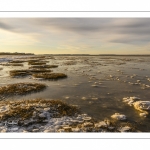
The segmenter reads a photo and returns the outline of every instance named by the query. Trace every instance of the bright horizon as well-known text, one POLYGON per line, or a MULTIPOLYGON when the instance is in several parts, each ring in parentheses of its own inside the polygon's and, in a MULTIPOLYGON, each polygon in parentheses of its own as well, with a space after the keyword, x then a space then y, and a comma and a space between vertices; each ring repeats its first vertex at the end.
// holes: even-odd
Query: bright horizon
POLYGON ((150 54, 150 19, 148 18, 0 18, 0 52, 16 52, 20 53, 23 52, 27 53, 44 54, 150 54))

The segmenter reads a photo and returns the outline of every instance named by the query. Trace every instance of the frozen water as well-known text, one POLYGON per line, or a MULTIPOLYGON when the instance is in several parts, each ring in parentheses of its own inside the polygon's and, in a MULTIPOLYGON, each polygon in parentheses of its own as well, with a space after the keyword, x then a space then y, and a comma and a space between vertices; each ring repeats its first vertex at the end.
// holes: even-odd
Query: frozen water
POLYGON ((116 113, 110 117, 117 120, 126 120, 126 116, 122 114, 118 113, 116 113))

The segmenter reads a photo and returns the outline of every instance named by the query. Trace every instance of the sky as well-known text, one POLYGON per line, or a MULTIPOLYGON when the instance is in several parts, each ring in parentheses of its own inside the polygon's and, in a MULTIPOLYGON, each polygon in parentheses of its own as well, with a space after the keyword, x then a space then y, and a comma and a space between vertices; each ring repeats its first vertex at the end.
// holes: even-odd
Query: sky
POLYGON ((150 54, 150 18, 0 18, 0 52, 20 52, 40 54, 150 54))

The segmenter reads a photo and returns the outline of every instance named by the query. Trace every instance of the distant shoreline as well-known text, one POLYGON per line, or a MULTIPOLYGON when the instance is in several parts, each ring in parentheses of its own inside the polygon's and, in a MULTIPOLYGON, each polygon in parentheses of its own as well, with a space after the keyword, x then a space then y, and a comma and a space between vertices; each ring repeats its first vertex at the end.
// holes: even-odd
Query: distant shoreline
POLYGON ((19 53, 15 52, 15 53, 4 52, 0 52, 0 55, 34 55, 34 53, 19 53))
POLYGON ((0 56, 3 55, 43 55, 58 56, 130 56, 128 57, 133 56, 140 56, 149 57, 150 55, 150 54, 41 54, 27 53, 19 53, 15 52, 15 53, 4 52, 0 52, 0 56))
MULTIPOLYGON (((115 54, 97 54, 99 55, 93 54, 42 54, 40 55, 45 55, 58 56, 141 56, 150 57, 150 54, 146 55, 142 54, 137 55, 139 54, 134 55, 136 54, 132 55, 134 54, 128 55, 130 54, 125 55, 115 54)), ((38 53, 38 55, 39 55, 39 54, 38 53)))

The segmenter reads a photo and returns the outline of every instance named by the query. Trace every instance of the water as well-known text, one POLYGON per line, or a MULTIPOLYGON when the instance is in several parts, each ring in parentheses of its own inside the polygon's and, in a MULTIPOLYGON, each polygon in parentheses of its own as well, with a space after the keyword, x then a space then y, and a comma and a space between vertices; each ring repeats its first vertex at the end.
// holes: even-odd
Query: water
POLYGON ((139 112, 122 101, 123 97, 129 97, 133 96, 140 97, 143 101, 149 100, 150 88, 145 88, 142 84, 150 85, 150 81, 146 80, 150 77, 150 66, 149 68, 150 57, 146 57, 142 56, 137 57, 113 56, 63 56, 55 56, 54 59, 45 59, 50 61, 46 64, 51 64, 58 65, 58 68, 52 68, 53 72, 58 72, 67 74, 68 78, 55 81, 46 81, 44 80, 40 81, 30 78, 30 76, 23 78, 12 78, 8 75, 10 70, 19 69, 26 69, 30 66, 25 62, 24 64, 24 68, 18 67, 4 66, 0 65, 0 68, 4 68, 0 72, 0 86, 6 85, 11 83, 26 82, 35 82, 44 83, 49 86, 44 91, 37 93, 30 94, 25 96, 15 96, 7 99, 26 99, 41 98, 56 99, 60 99, 70 104, 78 105, 81 111, 82 112, 86 113, 96 119, 103 120, 106 118, 110 119, 110 116, 116 113, 124 113, 127 117, 128 121, 137 122, 141 131, 150 131, 150 117, 145 118, 139 117, 139 112), (141 84, 134 84, 139 82, 136 81, 139 80, 141 84))

